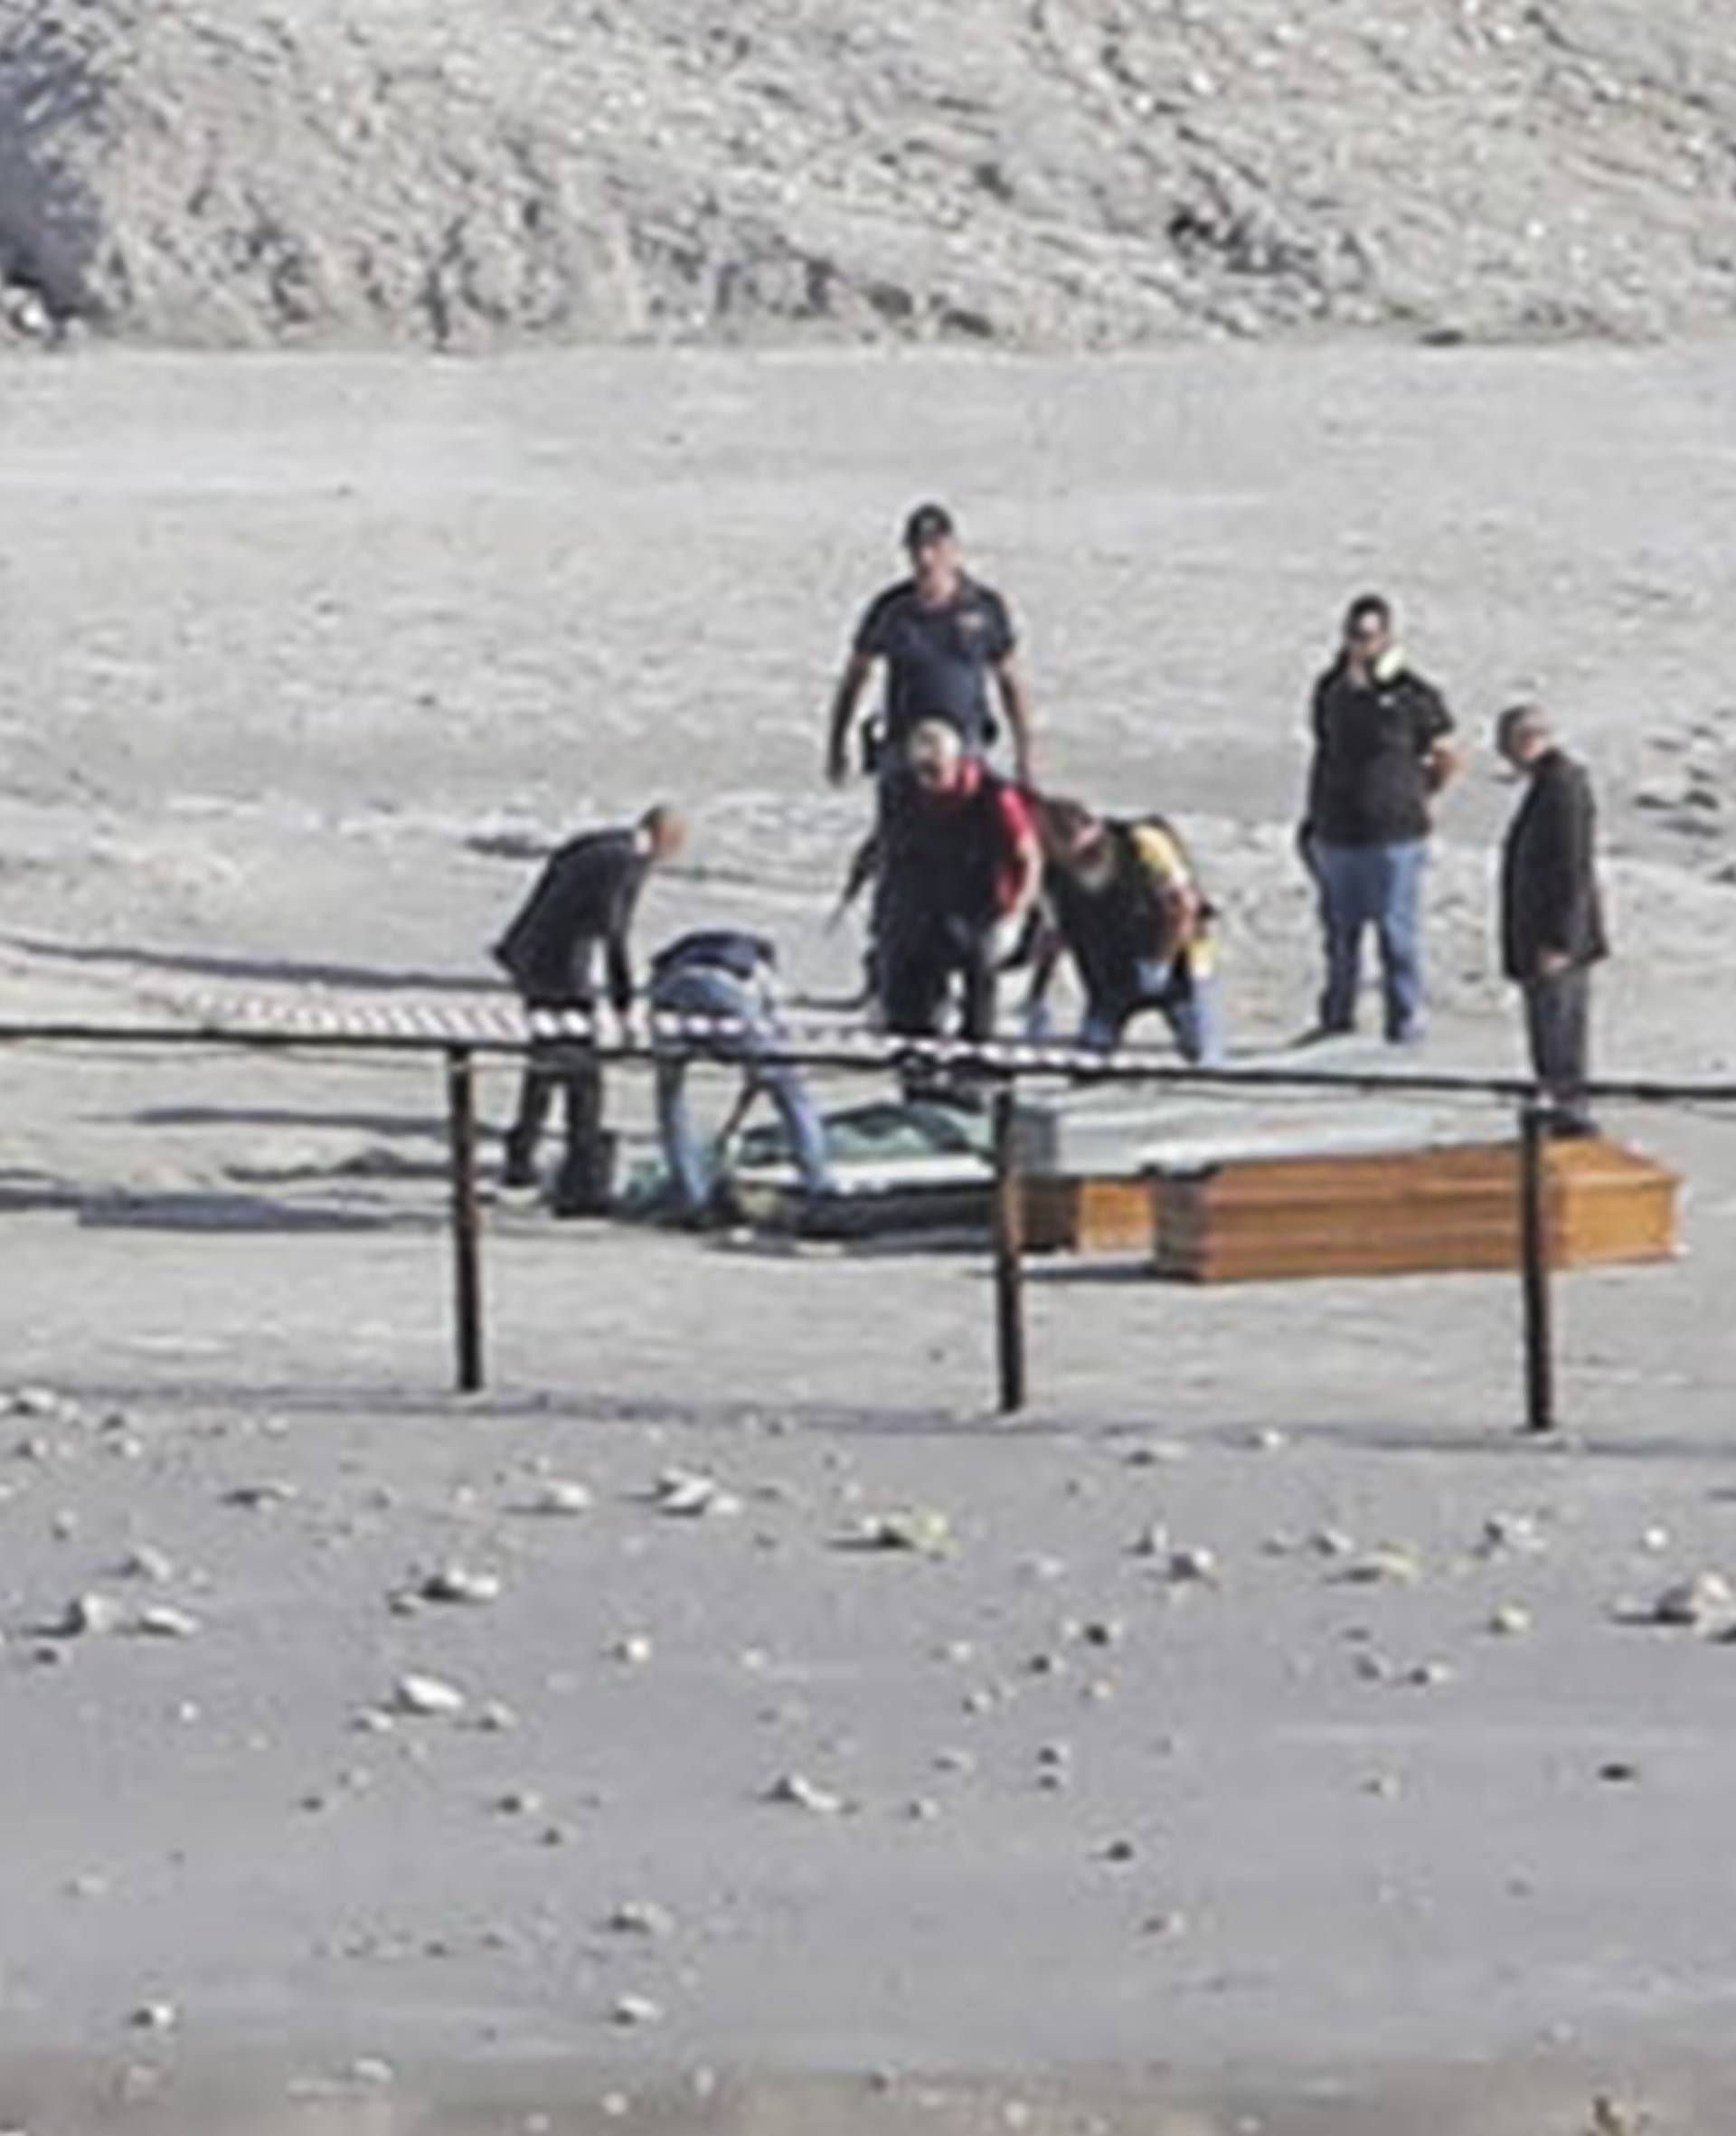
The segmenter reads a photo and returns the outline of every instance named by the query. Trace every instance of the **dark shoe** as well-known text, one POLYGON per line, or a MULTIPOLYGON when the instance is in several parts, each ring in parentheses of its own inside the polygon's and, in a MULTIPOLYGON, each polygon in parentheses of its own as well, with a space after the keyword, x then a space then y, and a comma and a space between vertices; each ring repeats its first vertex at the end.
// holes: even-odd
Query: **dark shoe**
POLYGON ((506 1139, 505 1155, 501 1175, 501 1185, 507 1189, 533 1188, 538 1183, 538 1174, 535 1164, 533 1151, 510 1135, 506 1139))
POLYGON ((617 1142, 615 1134, 604 1131, 590 1143, 569 1151, 551 1195, 551 1206, 555 1215, 568 1217, 609 1215, 612 1211, 617 1142))
POLYGON ((1550 1116, 1546 1124, 1546 1131, 1551 1139, 1570 1140, 1597 1139, 1601 1132, 1596 1121, 1588 1115, 1575 1112, 1560 1112, 1550 1116))

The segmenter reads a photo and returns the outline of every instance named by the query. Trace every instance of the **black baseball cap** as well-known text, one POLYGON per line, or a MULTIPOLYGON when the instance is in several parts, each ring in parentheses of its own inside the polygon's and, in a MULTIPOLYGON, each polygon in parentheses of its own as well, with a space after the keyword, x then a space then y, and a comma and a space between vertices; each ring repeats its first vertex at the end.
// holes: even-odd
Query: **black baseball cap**
POLYGON ((902 538, 905 549, 912 553, 933 543, 953 536, 956 531, 952 516, 944 506, 935 502, 924 502, 911 511, 905 523, 902 538))

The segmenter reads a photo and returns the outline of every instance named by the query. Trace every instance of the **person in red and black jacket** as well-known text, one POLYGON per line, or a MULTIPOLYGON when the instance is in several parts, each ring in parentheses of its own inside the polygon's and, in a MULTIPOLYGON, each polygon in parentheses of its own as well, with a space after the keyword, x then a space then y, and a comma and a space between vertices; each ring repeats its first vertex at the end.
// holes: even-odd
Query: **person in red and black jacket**
POLYGON ((995 1019, 997 967, 1033 907, 1042 880, 1042 852, 1033 808, 1021 789, 990 772, 967 749, 957 725, 932 717, 916 724, 907 748, 910 798, 888 834, 875 959, 882 1019, 893 1035, 926 1035, 937 1033, 955 979, 963 983, 963 1035, 977 1042, 993 1037, 995 1019))

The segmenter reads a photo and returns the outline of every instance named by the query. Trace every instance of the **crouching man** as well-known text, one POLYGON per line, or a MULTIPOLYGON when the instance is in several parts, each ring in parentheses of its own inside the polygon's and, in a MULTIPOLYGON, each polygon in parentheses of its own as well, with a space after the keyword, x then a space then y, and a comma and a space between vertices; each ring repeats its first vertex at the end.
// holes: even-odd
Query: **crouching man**
POLYGON ((797 1067, 769 1057, 786 1038, 778 1008, 774 948, 762 938, 732 929, 686 933, 654 959, 649 998, 659 1056, 656 1075, 658 1128, 664 1158, 684 1219, 696 1226, 728 1219, 731 1209, 721 1148, 713 1154, 701 1148, 685 1097, 688 1054, 696 1048, 713 1060, 743 1064, 742 1111, 758 1091, 769 1094, 779 1114, 809 1208, 835 1190, 828 1168, 824 1127, 797 1067), (679 1016, 714 1020, 722 1026, 684 1035, 666 1020, 679 1016))
POLYGON ((1059 799, 1043 803, 1041 812, 1049 931, 1033 972, 1025 1016, 1032 1035, 1046 1035, 1046 994, 1061 951, 1071 956, 1085 995, 1085 1013, 1077 1043, 1083 1048, 1108 1052, 1118 1046, 1131 1018, 1148 1009, 1163 1015, 1185 1062, 1216 1067, 1225 1058, 1211 918, 1190 855, 1176 831, 1161 818, 1132 822, 1096 817, 1077 803, 1059 799))
POLYGON ((875 961, 882 1022, 890 1033, 912 1035, 936 1035, 956 981, 962 987, 962 1035, 979 1044, 993 1037, 995 1021, 997 969, 1025 925, 1041 886, 1042 855, 1031 806, 1018 788, 996 776, 967 752, 958 727, 942 719, 928 719, 916 725, 909 744, 910 797, 886 831, 882 864, 884 873, 875 961))
MULTIPOLYGON (((597 964, 604 963, 609 1001, 624 1028, 632 1010, 634 982, 629 937, 639 896, 651 870, 677 857, 684 843, 684 825, 675 810, 660 804, 647 810, 634 826, 586 833, 565 845, 548 861, 529 897, 493 951, 529 1011, 576 1012, 594 1018, 598 1006, 597 964)), ((604 1214, 609 1206, 611 1141, 604 1132, 604 1084, 592 1038, 539 1042, 533 1045, 522 1079, 516 1117, 506 1136, 503 1185, 527 1187, 537 1184, 536 1154, 556 1091, 564 1096, 566 1148, 551 1200, 556 1215, 604 1214)))
POLYGON ((1573 1136, 1596 1132, 1582 1098, 1589 1070, 1590 967, 1609 954, 1595 867, 1595 809, 1589 776, 1556 742, 1545 714, 1534 704, 1522 704, 1501 714, 1495 736, 1501 756, 1527 780, 1528 789, 1506 833, 1502 872, 1502 940, 1504 971, 1522 990, 1533 1073, 1555 1103, 1554 1131, 1573 1136))

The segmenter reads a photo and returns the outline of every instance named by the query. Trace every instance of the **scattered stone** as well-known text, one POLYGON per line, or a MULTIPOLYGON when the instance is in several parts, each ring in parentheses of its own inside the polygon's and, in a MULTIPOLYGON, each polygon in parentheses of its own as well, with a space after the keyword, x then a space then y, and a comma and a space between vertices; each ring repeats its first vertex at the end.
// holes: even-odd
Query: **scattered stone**
POLYGON ((294 1502, 299 1496, 298 1488, 293 1483, 281 1479, 266 1479, 261 1481, 233 1487, 225 1496, 224 1502, 239 1507, 255 1509, 294 1502))
POLYGON ((0 1404, 0 1413, 24 1418, 45 1419, 65 1414, 76 1414, 76 1406, 67 1403, 53 1390, 44 1386, 28 1385, 11 1391, 0 1404))
POLYGON ((1669 1549, 1672 1540, 1671 1532, 1662 1526, 1652 1526, 1644 1530, 1640 1538, 1641 1547, 1649 1554, 1661 1555, 1669 1549))
POLYGON ((1665 1588, 1654 1603, 1651 1613, 1652 1621, 1663 1626, 1699 1630, 1729 1617, 1736 1607, 1736 1597, 1728 1580, 1717 1572, 1702 1572, 1665 1588))
POLYGON ((495 1806, 497 1813, 507 1816, 528 1816, 540 1814, 543 1807, 543 1798, 534 1791, 510 1791, 498 1798, 495 1806))
POLYGON ((941 1816, 941 1804, 931 1797, 917 1797, 907 1805, 905 1815, 910 1821, 918 1822, 934 1821, 941 1816))
POLYGON ((844 1540, 846 1545, 863 1549, 907 1553, 932 1556, 949 1555, 954 1546, 949 1517, 938 1509, 919 1507, 864 1517, 844 1540))
POLYGON ((933 1762, 936 1770, 959 1775, 967 1775, 976 1772, 977 1762, 975 1753, 965 1748, 946 1748, 938 1753, 933 1762))
POLYGON ((1533 1619, 1531 1611, 1520 1603, 1504 1603, 1496 1607, 1490 1616, 1488 1629, 1492 1635, 1502 1637, 1523 1637, 1532 1629, 1533 1619))
POLYGON ((514 1709, 502 1701, 489 1700, 477 1711, 475 1725, 481 1732, 490 1734, 510 1733, 517 1727, 517 1716, 514 1709))
POLYGON ((1401 1793, 1401 1783, 1395 1774, 1381 1773, 1371 1777, 1364 1784, 1364 1792, 1379 1800, 1397 1800, 1401 1793))
POLYGON ((1122 1644, 1126 1636, 1126 1624, 1119 1619, 1109 1619, 1090 1621, 1085 1624, 1080 1635, 1083 1643, 1099 1648, 1112 1648, 1122 1644))
POLYGON ((1107 1843, 1100 1850, 1100 1858, 1112 1865, 1124 1866, 1130 1864, 1137 1858, 1137 1850, 1134 1842, 1126 1838, 1118 1838, 1107 1843))
POLYGON ((1067 1570, 1066 1560, 1050 1554, 1036 1554, 1022 1561, 1018 1569, 1022 1578, 1031 1583, 1040 1584, 1054 1584, 1064 1579, 1067 1570))
POLYGON ((1130 1547, 1130 1555, 1145 1558, 1162 1558, 1168 1555, 1170 1548, 1170 1536, 1166 1526, 1161 1522, 1152 1522, 1144 1528, 1130 1547))
POLYGON ((612 2019, 617 2025, 627 2027, 641 2027, 654 2026, 661 2022, 665 2013, 662 2006, 651 1997, 631 1993, 619 1996, 613 2008, 612 2019))
POLYGON ((395 2070, 391 2063, 379 2056, 362 2056, 352 2062, 347 2072, 348 2078, 354 2084, 373 2088, 386 2088, 395 2082, 395 2070))
POLYGON ((1269 1452, 1284 1451, 1289 1443, 1288 1435, 1280 1429, 1268 1427, 1258 1431, 1252 1436, 1250 1443, 1255 1451, 1269 1452))
POLYGON ((653 1490, 654 1501, 665 1515, 678 1517, 726 1517, 739 1515, 743 1510, 741 1498, 725 1489, 716 1478, 705 1473, 674 1468, 663 1473, 653 1490))
POLYGON ((173 2003, 163 2000, 147 2002, 136 2008, 129 2016, 128 2024, 132 2029, 165 2032, 175 2029, 178 2023, 178 2011, 173 2003))
POLYGON ((1173 1550, 1169 1556, 1167 1569, 1169 1580, 1175 1584, 1211 1583, 1216 1581, 1219 1570, 1216 1554, 1208 1547, 1197 1546, 1173 1550))
POLYGON ((422 1600, 435 1604, 485 1605, 498 1601, 503 1592, 503 1581, 494 1574, 470 1571, 458 1564, 441 1568, 425 1579, 417 1592, 422 1600))
POLYGON ((118 1567, 119 1576, 137 1579, 153 1584, 166 1584, 175 1578, 175 1568, 173 1561, 165 1552, 145 1544, 134 1549, 118 1567))
POLYGON ((408 1674, 399 1678, 394 1689, 394 1702, 400 1713, 420 1717, 441 1717, 453 1715, 462 1711, 466 1704, 465 1696, 459 1689, 439 1678, 418 1674, 408 1674))
POLYGON ((1456 1672, 1450 1664, 1441 1660, 1432 1660, 1419 1665, 1409 1671, 1405 1679, 1411 1687, 1426 1688, 1439 1687, 1450 1683, 1455 1679, 1456 1672))
POLYGON ((649 1636, 642 1634, 630 1634, 617 1640, 611 1649, 612 1659, 626 1666, 637 1667, 648 1664, 654 1656, 655 1649, 653 1640, 649 1636))
POLYGON ((816 1784, 799 1772, 794 1772, 779 1778, 768 1791, 767 1800, 771 1802, 797 1807, 816 1815, 834 1816, 840 1814, 844 1807, 843 1797, 816 1784))
POLYGON ((1316 1531, 1311 1540, 1311 1546, 1317 1555, 1330 1559, 1346 1558, 1354 1555, 1356 1547, 1354 1538, 1343 1530, 1328 1526, 1316 1531))
POLYGON ((1637 1784, 1640 1778, 1640 1770, 1637 1764, 1630 1761, 1616 1760, 1604 1763, 1599 1769, 1598 1777, 1605 1784, 1620 1785, 1637 1784))
POLYGON ((153 1605, 141 1610, 136 1621, 136 1630, 146 1636, 173 1639, 187 1639, 196 1636, 201 1629, 200 1621, 189 1611, 168 1605, 153 1605))
POLYGON ((552 1479, 543 1483, 529 1509, 537 1514, 549 1517, 574 1517, 590 1510, 594 1503, 593 1494, 584 1483, 570 1479, 552 1479))
POLYGON ((1486 1517, 1478 1548, 1480 1555, 1490 1556, 1505 1552, 1534 1555, 1546 1548, 1546 1539, 1538 1517, 1534 1514, 1497 1512, 1486 1517))
POLYGON ((614 1933, 659 1938, 668 1936, 674 1931, 674 1917, 667 1909, 653 1901, 633 1900, 618 1904, 609 1920, 608 1925, 614 1933))
POLYGON ((1184 1913, 1178 1910, 1168 1910, 1150 1916, 1144 1924, 1144 1933, 1166 1941, 1179 1940, 1186 1934, 1190 1924, 1184 1913))
POLYGON ((118 1631, 126 1621, 126 1611, 111 1599, 95 1592, 80 1595, 69 1603, 59 1623, 52 1628, 52 1635, 65 1638, 106 1636, 118 1631))
POLYGON ((1405 1545, 1382 1545, 1355 1558, 1334 1576, 1347 1583, 1410 1585, 1421 1578, 1421 1565, 1415 1553, 1405 1545))

